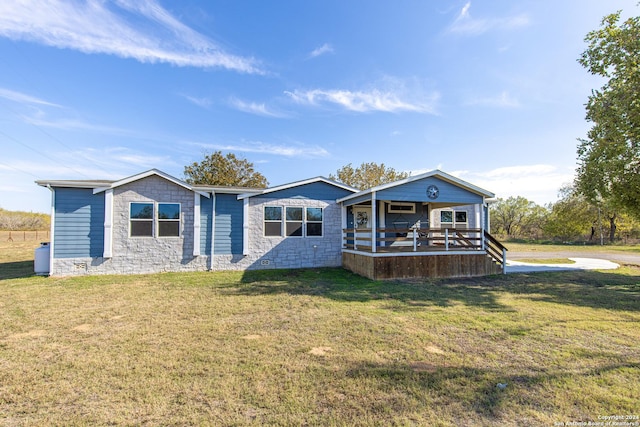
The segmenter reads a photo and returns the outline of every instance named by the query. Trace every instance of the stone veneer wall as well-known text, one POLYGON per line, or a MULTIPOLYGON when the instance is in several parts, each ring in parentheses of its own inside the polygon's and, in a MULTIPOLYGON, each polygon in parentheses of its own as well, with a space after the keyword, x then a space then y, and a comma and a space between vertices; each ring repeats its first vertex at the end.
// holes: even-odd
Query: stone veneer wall
POLYGON ((231 255, 214 255, 213 262, 213 270, 272 269, 326 267, 337 267, 341 265, 342 228, 341 223, 341 208, 333 200, 295 199, 284 199, 257 197, 249 198, 249 230, 248 255, 237 254, 231 255), (301 207, 323 207, 323 237, 265 237, 263 228, 264 206, 301 207))
MULTIPOLYGON (((55 258, 52 275, 121 274, 135 274, 174 271, 204 271, 209 269, 210 257, 204 255, 193 258, 193 221, 194 197, 192 192, 155 175, 114 189, 113 224, 113 258, 55 258), (151 237, 129 237, 129 202, 181 203, 181 236, 161 238, 151 237)), ((213 255, 212 270, 230 270, 329 267, 340 267, 342 262, 341 253, 342 240, 341 209, 333 200, 285 199, 255 197, 249 199, 249 255, 235 254, 213 255), (323 237, 265 237, 263 228, 264 206, 282 206, 323 207, 323 237)))
POLYGON ((158 176, 151 176, 114 189, 113 206, 113 258, 55 258, 52 275, 117 274, 127 274, 150 273, 170 271, 191 271, 206 270, 208 266, 208 256, 193 257, 193 228, 194 193, 158 176), (129 202, 181 203, 181 232, 179 237, 129 237, 129 202))

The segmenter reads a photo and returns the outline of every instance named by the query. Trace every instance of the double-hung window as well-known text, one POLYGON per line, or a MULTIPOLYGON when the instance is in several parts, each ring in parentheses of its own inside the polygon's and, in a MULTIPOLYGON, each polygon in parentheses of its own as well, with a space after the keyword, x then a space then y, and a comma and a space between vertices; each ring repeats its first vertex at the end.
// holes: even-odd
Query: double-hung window
POLYGON ((181 213, 180 204, 176 203, 158 203, 158 237, 180 237, 180 215, 181 213))
POLYGON ((268 237, 278 237, 282 236, 282 207, 278 206, 266 206, 264 209, 264 235, 268 237))
POLYGON ((269 237, 323 237, 323 208, 317 207, 298 207, 264 206, 264 236, 269 237))
POLYGON ((303 237, 303 207, 286 207, 286 215, 285 228, 286 236, 292 236, 303 237))
POLYGON ((321 237, 323 234, 323 212, 322 208, 315 208, 308 207, 306 210, 306 236, 311 237, 321 237))
POLYGON ((153 237, 154 212, 154 203, 130 203, 130 235, 133 237, 153 237))
POLYGON ((441 228, 466 228, 468 222, 467 215, 467 211, 461 211, 445 210, 440 212, 441 221, 441 228))
POLYGON ((181 205, 178 203, 160 203, 156 204, 148 202, 132 202, 130 205, 130 237, 180 237, 181 210, 181 205))

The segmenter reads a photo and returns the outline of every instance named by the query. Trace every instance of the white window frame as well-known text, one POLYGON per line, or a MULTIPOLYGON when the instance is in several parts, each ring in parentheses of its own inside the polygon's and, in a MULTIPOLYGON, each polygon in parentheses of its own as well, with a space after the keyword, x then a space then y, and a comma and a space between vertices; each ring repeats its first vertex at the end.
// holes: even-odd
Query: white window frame
POLYGON ((387 213, 410 214, 416 214, 416 204, 407 202, 389 202, 387 206, 387 213), (396 207, 402 207, 400 206, 407 207, 411 207, 411 209, 399 209, 396 207))
POLYGON ((155 205, 155 214, 157 225, 155 228, 156 232, 155 233, 157 238, 163 238, 161 239, 170 238, 179 238, 182 234, 182 204, 178 202, 157 202, 155 205), (178 205, 179 215, 179 219, 160 219, 160 205, 178 205), (160 236, 160 222, 178 222, 178 235, 160 236))
POLYGON ((304 220, 305 218, 304 227, 304 237, 313 238, 320 238, 324 237, 324 207, 306 206, 304 209, 304 220), (321 213, 321 221, 310 221, 307 216, 308 209, 320 209, 321 213), (321 235, 308 235, 308 224, 321 224, 321 235))
POLYGON ((283 237, 283 221, 285 210, 283 206, 269 205, 264 205, 263 208, 263 236, 267 238, 279 238, 283 237), (265 214, 266 208, 276 208, 280 209, 280 220, 267 220, 265 214), (265 223, 276 223, 280 224, 280 233, 277 235, 266 235, 266 228, 265 223))
POLYGON ((263 237, 268 238, 323 238, 325 234, 324 231, 324 207, 318 206, 302 206, 280 205, 263 205, 263 237), (281 220, 267 220, 265 213, 266 208, 279 208, 281 213, 281 220), (287 223, 301 223, 302 230, 301 235, 287 235, 287 223), (287 208, 300 209, 302 210, 302 218, 300 221, 296 220, 287 220, 287 208), (308 220, 307 209, 320 209, 321 211, 322 221, 312 221, 308 220), (276 223, 280 224, 280 235, 267 235, 266 232, 267 227, 265 225, 268 223, 276 223), (308 224, 321 224, 321 235, 308 235, 308 224))
POLYGON ((283 225, 284 225, 283 229, 284 237, 289 238, 302 238, 306 237, 305 234, 305 222, 306 206, 286 206, 284 211, 283 220, 283 225), (287 223, 300 223, 300 235, 289 235, 287 232, 287 223), (300 220, 287 220, 287 209, 301 209, 301 216, 300 220))
POLYGON ((465 210, 461 210, 455 211, 454 209, 454 215, 453 219, 454 223, 454 227, 459 224, 463 224, 468 227, 469 221, 469 213, 465 210), (462 222, 457 221, 457 214, 459 213, 464 213, 466 221, 462 222))
POLYGON ((155 206, 153 202, 145 201, 130 201, 129 204, 128 221, 129 219, 129 238, 151 238, 155 237, 155 206), (146 219, 132 218, 131 215, 132 204, 143 204, 152 206, 152 219, 146 219), (151 222, 151 235, 132 235, 132 222, 151 222))
POLYGON ((143 201, 129 201, 129 208, 128 218, 129 222, 129 238, 158 238, 162 239, 181 238, 183 229, 182 224, 182 203, 176 202, 165 202, 143 201), (131 208, 133 204, 137 204, 152 205, 152 219, 143 219, 131 218, 131 208), (178 205, 180 218, 176 219, 159 219, 159 205, 164 204, 178 205), (160 236, 160 221, 173 222, 178 222, 178 235, 164 236, 160 236), (144 221, 151 222, 151 235, 132 235, 132 222, 146 222, 144 221))
POLYGON ((469 220, 469 214, 467 210, 443 209, 440 212, 440 228, 449 228, 443 226, 446 225, 452 228, 456 228, 457 225, 464 225, 468 228, 469 220), (442 213, 451 211, 451 222, 442 222, 442 213), (458 213, 465 213, 466 222, 462 222, 456 221, 456 217, 458 213))

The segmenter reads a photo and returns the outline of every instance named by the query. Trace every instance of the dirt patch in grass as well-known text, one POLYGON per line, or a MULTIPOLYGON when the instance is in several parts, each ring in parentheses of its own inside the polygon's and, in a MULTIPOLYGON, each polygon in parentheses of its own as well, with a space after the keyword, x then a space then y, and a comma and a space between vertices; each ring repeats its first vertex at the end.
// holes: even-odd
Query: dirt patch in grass
POLYGON ((250 334, 242 337, 242 339, 249 340, 257 340, 262 338, 262 336, 260 335, 254 334, 250 334))
POLYGON ((315 347, 311 349, 308 353, 316 356, 324 356, 328 354, 330 352, 334 350, 330 347, 322 346, 324 347, 315 347))
POLYGON ((434 345, 429 345, 425 347, 425 349, 428 353, 437 354, 438 354, 442 355, 446 353, 441 349, 438 347, 434 345))

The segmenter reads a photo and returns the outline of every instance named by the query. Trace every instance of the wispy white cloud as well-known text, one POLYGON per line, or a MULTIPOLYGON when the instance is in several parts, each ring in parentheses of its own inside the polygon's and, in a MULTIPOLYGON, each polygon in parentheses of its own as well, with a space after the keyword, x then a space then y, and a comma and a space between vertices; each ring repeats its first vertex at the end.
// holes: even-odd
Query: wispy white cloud
POLYGON ((467 2, 460 11, 453 23, 448 27, 448 32, 465 35, 479 35, 494 29, 506 30, 515 29, 530 25, 530 19, 526 14, 522 14, 504 17, 482 18, 475 18, 470 14, 471 2, 467 2))
POLYGON ((204 97, 200 98, 184 94, 180 95, 187 100, 195 105, 205 109, 209 108, 212 104, 212 101, 208 98, 204 97))
POLYGON ((19 92, 4 88, 0 88, 0 97, 20 104, 27 105, 33 105, 53 107, 62 108, 62 106, 39 98, 19 92))
POLYGON ((31 95, 5 88, 0 88, 0 98, 8 100, 17 104, 16 108, 12 109, 18 119, 30 125, 41 127, 54 128, 64 130, 79 130, 122 135, 132 134, 132 132, 124 129, 111 126, 93 124, 77 118, 61 117, 62 116, 74 116, 72 109, 66 107, 31 95))
POLYGON ((359 112, 410 112, 436 114, 436 105, 440 95, 435 92, 426 96, 409 95, 405 89, 397 90, 389 89, 385 90, 375 89, 357 91, 334 89, 329 90, 321 89, 304 90, 284 91, 297 104, 316 106, 328 104, 338 105, 350 111, 359 112))
POLYGON ((68 131, 86 131, 124 136, 134 136, 137 134, 130 130, 125 129, 112 126, 90 123, 80 119, 68 118, 57 118, 45 117, 40 113, 39 115, 33 116, 22 115, 21 118, 25 123, 41 127, 51 128, 68 131))
POLYGON ((309 54, 309 58, 314 58, 325 54, 334 53, 334 49, 333 48, 330 44, 326 43, 321 46, 315 49, 309 54))
POLYGON ((486 106, 504 108, 517 108, 521 106, 519 101, 508 93, 507 91, 503 91, 498 95, 493 97, 475 98, 470 99, 464 102, 464 105, 473 106, 477 105, 482 106, 486 106))
POLYGON ((563 184, 572 182, 576 171, 571 168, 561 167, 549 164, 536 164, 534 165, 519 165, 503 167, 481 172, 458 171, 451 174, 495 193, 497 197, 504 198, 521 196, 542 205, 557 200, 558 191, 563 184))
POLYGON ((323 148, 318 146, 311 146, 299 143, 283 144, 273 144, 260 141, 242 141, 238 143, 230 143, 226 144, 212 143, 190 142, 189 144, 198 146, 207 149, 237 152, 260 153, 276 155, 286 157, 320 158, 329 156, 329 152, 323 148))
POLYGON ((442 170, 456 177, 492 192, 499 198, 504 198, 521 196, 540 205, 544 205, 550 202, 555 202, 558 198, 558 191, 562 185, 573 181, 575 169, 548 164, 520 165, 502 167, 483 171, 474 170, 445 170, 443 164, 439 164, 432 168, 407 171, 413 176, 437 169, 442 170))
POLYGON ((248 113, 267 117, 282 118, 288 117, 288 115, 282 112, 267 107, 265 103, 247 102, 234 97, 229 98, 229 104, 234 108, 240 111, 248 113))
POLYGON ((5 0, 0 3, 0 36, 16 40, 26 40, 60 48, 74 49, 87 53, 98 53, 115 55, 124 58, 132 58, 144 63, 167 63, 178 66, 209 68, 223 68, 245 73, 264 73, 255 59, 236 55, 228 52, 217 43, 190 28, 178 20, 153 0, 76 1, 70 0, 5 0))

